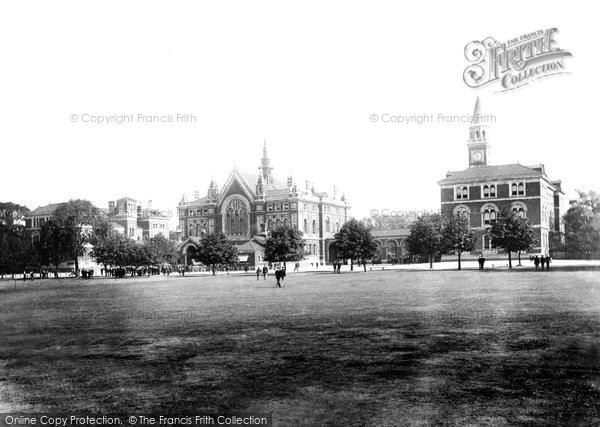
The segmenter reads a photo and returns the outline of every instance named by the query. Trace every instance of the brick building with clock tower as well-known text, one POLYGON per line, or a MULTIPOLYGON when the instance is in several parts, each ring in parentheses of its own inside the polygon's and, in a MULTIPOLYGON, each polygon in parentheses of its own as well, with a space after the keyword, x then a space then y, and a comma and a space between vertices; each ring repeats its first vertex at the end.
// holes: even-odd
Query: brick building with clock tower
POLYGON ((475 249, 470 255, 498 256, 505 255, 495 246, 488 233, 491 225, 501 211, 507 207, 515 213, 528 219, 538 238, 538 245, 530 252, 546 254, 550 252, 551 233, 557 233, 560 237, 565 230, 560 220, 568 207, 566 198, 561 187, 561 181, 549 179, 543 164, 528 166, 518 164, 492 165, 490 159, 489 129, 482 119, 480 100, 477 98, 471 123, 469 127, 469 139, 467 143, 469 167, 463 170, 447 172, 446 177, 438 182, 441 188, 441 215, 463 215, 467 217, 471 226, 475 230, 477 238, 475 249))

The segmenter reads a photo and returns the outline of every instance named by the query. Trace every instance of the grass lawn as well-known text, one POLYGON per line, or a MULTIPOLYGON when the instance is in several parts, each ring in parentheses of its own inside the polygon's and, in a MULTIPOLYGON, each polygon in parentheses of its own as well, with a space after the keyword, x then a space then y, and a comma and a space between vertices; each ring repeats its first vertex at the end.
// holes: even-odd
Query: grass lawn
POLYGON ((600 424, 600 274, 596 272, 477 272, 412 272, 392 271, 348 274, 288 274, 287 288, 275 289, 273 278, 258 281, 250 276, 74 280, 23 282, 0 282, 0 411, 64 411, 86 413, 187 413, 230 411, 272 412, 275 425, 384 425, 446 423, 455 424, 600 424))

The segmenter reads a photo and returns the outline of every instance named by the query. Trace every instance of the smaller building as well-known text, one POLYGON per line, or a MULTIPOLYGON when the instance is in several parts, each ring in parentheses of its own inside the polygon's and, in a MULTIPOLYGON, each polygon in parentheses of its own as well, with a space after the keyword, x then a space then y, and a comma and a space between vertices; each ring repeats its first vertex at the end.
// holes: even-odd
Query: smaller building
POLYGON ((116 225, 115 230, 119 231, 123 229, 125 235, 137 241, 147 241, 159 234, 161 234, 168 239, 170 237, 169 224, 169 218, 167 214, 157 209, 153 209, 150 200, 146 209, 136 200, 128 197, 124 197, 115 201, 110 201, 108 208, 108 216, 111 222, 116 225))

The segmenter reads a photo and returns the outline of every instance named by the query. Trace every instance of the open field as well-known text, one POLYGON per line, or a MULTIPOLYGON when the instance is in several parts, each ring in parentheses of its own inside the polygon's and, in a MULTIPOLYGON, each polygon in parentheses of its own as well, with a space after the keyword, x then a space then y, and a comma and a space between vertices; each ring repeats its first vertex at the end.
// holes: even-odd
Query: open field
POLYGON ((187 277, 17 282, 17 291, 11 282, 0 283, 0 411, 36 411, 101 413, 196 413, 202 411, 272 412, 276 425, 361 425, 388 425, 430 423, 473 424, 600 424, 600 274, 596 271, 570 272, 439 272, 388 271, 350 274, 289 274, 286 288, 276 290, 273 279, 256 281, 252 276, 187 277))

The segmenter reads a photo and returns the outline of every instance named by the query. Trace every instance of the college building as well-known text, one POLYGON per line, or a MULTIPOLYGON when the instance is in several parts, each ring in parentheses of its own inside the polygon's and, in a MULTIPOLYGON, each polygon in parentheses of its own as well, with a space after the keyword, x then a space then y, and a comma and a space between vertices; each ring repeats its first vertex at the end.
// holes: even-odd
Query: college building
POLYGON ((489 127, 482 122, 481 104, 477 97, 472 121, 469 128, 469 140, 467 144, 469 168, 463 170, 447 172, 446 177, 438 182, 441 188, 441 215, 462 215, 468 218, 470 225, 476 232, 477 241, 472 255, 480 255, 489 256, 501 253, 489 236, 488 231, 498 215, 503 209, 508 208, 516 214, 528 219, 538 238, 538 243, 531 253, 549 254, 552 233, 556 233, 560 236, 565 231, 560 220, 568 208, 567 201, 559 180, 551 180, 547 175, 543 164, 528 166, 517 164, 492 165, 490 161, 489 127))
POLYGON ((264 264, 264 244, 269 232, 282 227, 289 227, 302 231, 306 244, 305 249, 307 256, 303 263, 312 264, 316 266, 325 264, 330 258, 327 251, 335 234, 349 218, 350 205, 343 194, 339 195, 335 185, 331 194, 317 190, 308 180, 301 186, 289 175, 286 180, 275 179, 265 143, 261 161, 257 174, 243 172, 234 168, 220 189, 214 179, 209 183, 206 195, 200 199, 198 191, 191 201, 184 195, 178 205, 179 226, 181 241, 179 248, 182 262, 188 265, 192 264, 199 244, 203 236, 222 232, 229 242, 237 247, 241 265, 255 266, 264 264))

